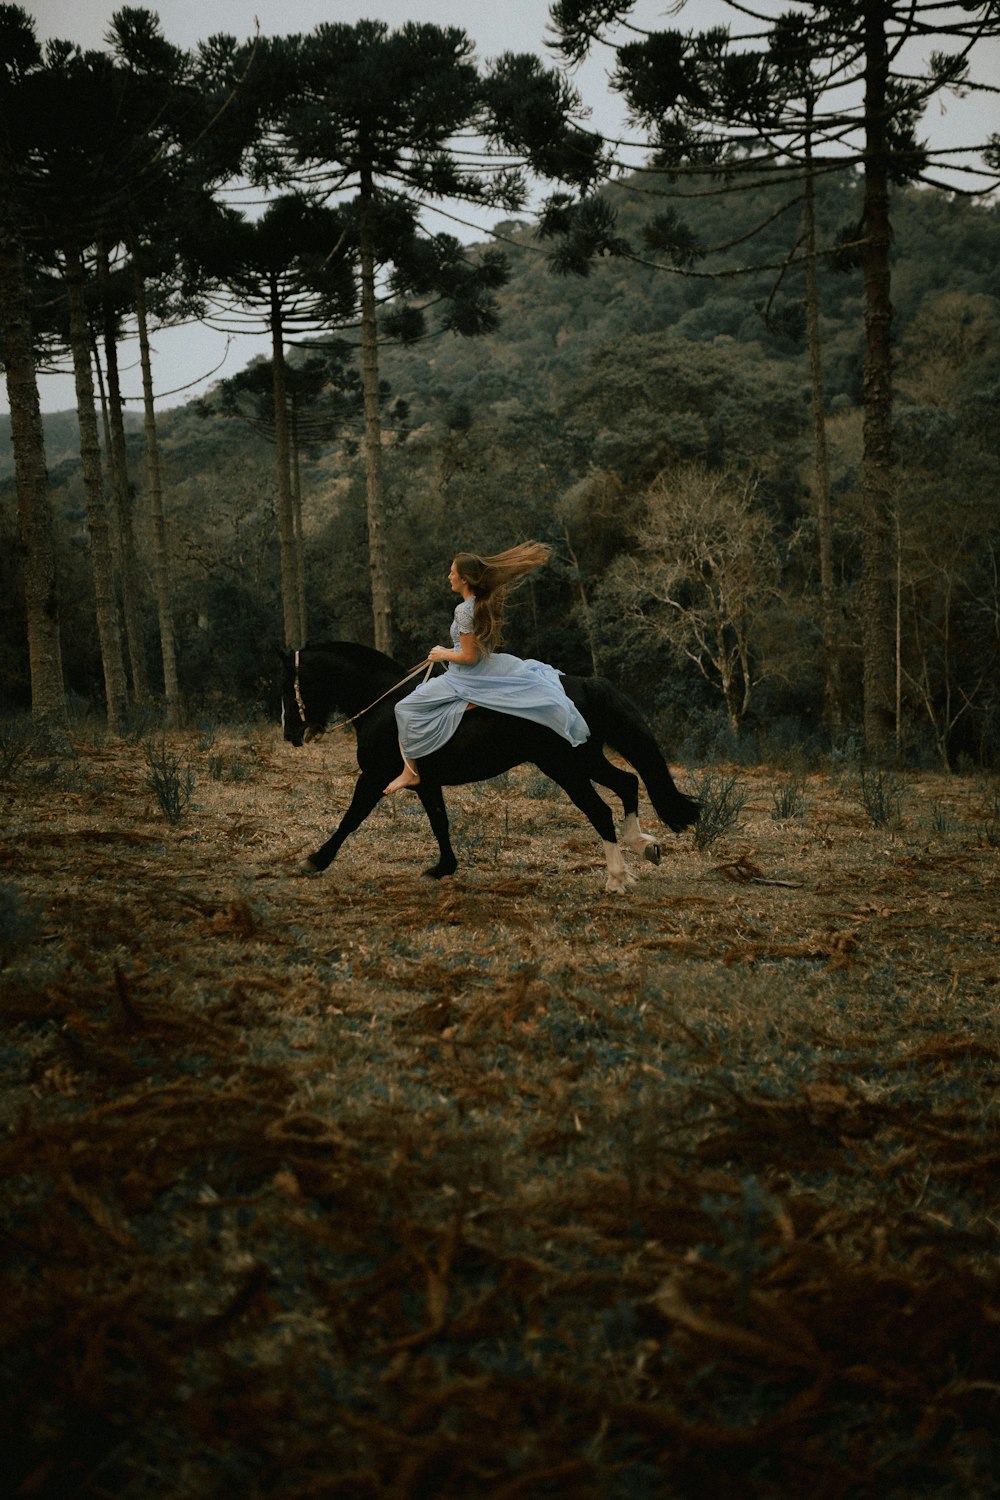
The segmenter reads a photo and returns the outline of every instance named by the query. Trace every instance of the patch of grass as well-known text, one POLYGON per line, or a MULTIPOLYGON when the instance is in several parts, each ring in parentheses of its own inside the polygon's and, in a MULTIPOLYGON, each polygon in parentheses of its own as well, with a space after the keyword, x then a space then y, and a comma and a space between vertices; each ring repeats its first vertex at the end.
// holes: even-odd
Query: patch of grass
POLYGON ((805 809, 804 784, 802 778, 796 775, 779 784, 772 792, 771 818, 775 821, 787 821, 801 816, 805 809))
POLYGON ((254 769, 252 762, 238 755, 217 754, 208 756, 207 766, 210 779, 216 782, 244 783, 253 779, 254 769))
POLYGON ((9 718, 0 720, 0 780, 12 779, 30 754, 33 746, 34 737, 30 718, 9 718))
MULTIPOLYGON (((73 760, 67 761, 60 758, 40 758, 31 760, 22 773, 22 779, 37 789, 48 787, 68 791, 82 792, 87 789, 88 784, 78 763, 73 760)), ((100 788, 102 784, 99 777, 94 779, 89 783, 92 790, 100 788)))
POLYGON ((957 825, 947 806, 941 800, 933 799, 930 805, 930 816, 929 821, 932 831, 940 837, 947 837, 956 830, 957 825))
POLYGON ((149 770, 149 781, 161 810, 171 825, 177 825, 182 821, 189 808, 194 788, 194 777, 190 767, 184 765, 178 752, 171 747, 165 736, 161 735, 158 739, 147 740, 145 747, 146 760, 149 770))
POLYGON ((862 763, 858 774, 857 785, 857 796, 872 826, 882 829, 897 831, 901 825, 904 794, 903 787, 889 768, 862 763))
POLYGON ((990 782, 983 782, 978 789, 979 809, 977 821, 977 832, 980 844, 991 848, 1000 848, 1000 787, 990 782))
POLYGON ((561 788, 548 777, 540 772, 534 772, 530 776, 523 789, 523 794, 534 800, 556 800, 564 796, 561 788))
POLYGON ((26 901, 21 891, 10 882, 0 882, 0 968, 4 967, 19 953, 29 947, 37 932, 38 924, 37 914, 26 901))
POLYGON ((142 703, 131 702, 122 715, 118 731, 121 738, 128 742, 137 744, 142 741, 147 741, 157 733, 163 733, 163 707, 161 703, 153 701, 142 703))
POLYGON ((706 850, 721 838, 737 829, 748 798, 747 786, 739 775, 709 769, 698 773, 690 773, 691 786, 685 790, 700 803, 700 815, 693 832, 694 847, 706 850))

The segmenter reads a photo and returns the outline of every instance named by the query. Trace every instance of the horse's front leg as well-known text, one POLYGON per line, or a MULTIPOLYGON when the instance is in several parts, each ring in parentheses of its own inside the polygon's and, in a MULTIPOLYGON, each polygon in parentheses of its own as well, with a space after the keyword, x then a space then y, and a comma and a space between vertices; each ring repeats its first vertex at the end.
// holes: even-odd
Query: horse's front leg
POLYGON ((363 772, 356 783, 351 803, 336 831, 319 849, 307 857, 300 868, 300 873, 312 876, 320 874, 330 865, 346 838, 361 825, 373 809, 383 794, 383 783, 379 776, 363 772))
POLYGON ((610 842, 605 840, 604 844, 607 872, 605 890, 610 893, 626 895, 629 885, 635 883, 635 877, 626 866, 620 847, 617 842, 610 842))
POLYGON ((439 848, 439 862, 425 871, 425 875, 437 879, 452 875, 457 868, 457 860, 450 841, 449 820, 441 786, 423 779, 415 789, 427 815, 439 848))

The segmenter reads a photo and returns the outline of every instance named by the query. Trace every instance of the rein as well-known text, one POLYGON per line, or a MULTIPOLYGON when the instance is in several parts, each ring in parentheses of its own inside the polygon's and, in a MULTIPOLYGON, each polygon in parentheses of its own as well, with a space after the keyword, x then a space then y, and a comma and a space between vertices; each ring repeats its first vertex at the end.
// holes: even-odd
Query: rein
POLYGON ((347 727, 424 670, 424 682, 428 679, 435 663, 424 660, 408 671, 406 675, 368 705, 349 717, 327 728, 317 728, 309 724, 300 688, 300 652, 297 648, 294 653, 294 695, 301 719, 306 731, 304 737, 306 742, 316 739, 326 732, 336 732, 347 727))

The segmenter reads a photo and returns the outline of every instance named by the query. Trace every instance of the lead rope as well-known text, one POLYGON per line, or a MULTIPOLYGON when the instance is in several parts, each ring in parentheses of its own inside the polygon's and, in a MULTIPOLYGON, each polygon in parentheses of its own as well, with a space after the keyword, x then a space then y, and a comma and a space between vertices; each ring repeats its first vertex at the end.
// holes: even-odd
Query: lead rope
MULTIPOLYGON (((326 729, 320 730, 307 737, 313 739, 324 733, 335 732, 344 729, 421 672, 425 667, 423 681, 427 681, 433 669, 434 663, 425 659, 409 671, 406 675, 367 706, 353 715, 326 729)), ((299 661, 300 655, 299 649, 294 652, 294 695, 303 724, 309 729, 309 725, 300 687, 299 661)))

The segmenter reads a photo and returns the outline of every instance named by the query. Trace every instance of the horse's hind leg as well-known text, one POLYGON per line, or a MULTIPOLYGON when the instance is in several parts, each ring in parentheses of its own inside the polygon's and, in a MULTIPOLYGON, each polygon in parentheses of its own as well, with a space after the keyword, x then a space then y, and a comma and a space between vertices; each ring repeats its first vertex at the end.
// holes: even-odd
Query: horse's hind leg
POLYGON ((437 864, 427 869, 424 873, 431 878, 438 879, 452 875, 457 868, 457 861, 450 840, 449 821, 441 787, 424 779, 414 788, 425 810, 439 846, 439 859, 437 864))
POLYGON ((610 809, 594 789, 588 776, 581 771, 578 764, 568 763, 560 757, 559 762, 539 759, 536 763, 542 772, 560 785, 574 803, 587 817, 603 841, 607 870, 606 891, 623 895, 634 878, 627 869, 616 838, 614 820, 610 809))
POLYGON ((622 804, 624 819, 622 841, 627 848, 658 866, 661 856, 661 849, 658 839, 641 831, 638 815, 638 802, 639 780, 634 774, 616 766, 601 754, 592 758, 588 766, 588 772, 591 779, 615 792, 622 804))

